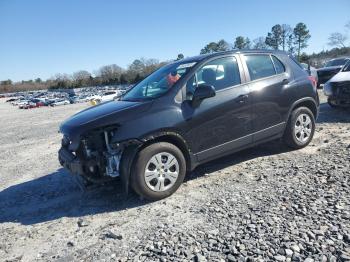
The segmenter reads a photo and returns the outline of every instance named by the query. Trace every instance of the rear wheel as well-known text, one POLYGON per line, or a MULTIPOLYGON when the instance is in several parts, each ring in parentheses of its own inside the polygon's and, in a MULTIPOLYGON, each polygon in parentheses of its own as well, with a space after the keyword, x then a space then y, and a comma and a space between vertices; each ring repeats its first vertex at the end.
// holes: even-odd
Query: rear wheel
POLYGON ((140 151, 137 156, 134 168, 132 169, 131 180, 131 185, 136 192, 143 197, 150 200, 159 200, 169 196, 177 190, 183 181, 186 171, 186 164, 185 159, 181 151, 177 147, 172 144, 164 142, 160 142, 149 145, 140 151))
POLYGON ((293 111, 289 119, 283 138, 286 144, 290 147, 295 149, 299 149, 304 147, 308 145, 312 139, 314 134, 315 128, 315 121, 314 116, 310 109, 303 107, 299 107, 293 111))

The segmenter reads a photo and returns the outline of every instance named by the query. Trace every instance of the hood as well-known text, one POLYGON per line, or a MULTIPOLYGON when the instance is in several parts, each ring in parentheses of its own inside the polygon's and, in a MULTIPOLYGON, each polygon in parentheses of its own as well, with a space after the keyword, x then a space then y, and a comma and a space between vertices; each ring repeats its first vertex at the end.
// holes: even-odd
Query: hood
POLYGON ((339 69, 339 70, 343 67, 341 66, 331 66, 327 67, 324 67, 316 70, 319 72, 326 71, 330 71, 339 69))
POLYGON ((339 72, 339 73, 332 77, 329 81, 330 82, 339 82, 350 81, 350 72, 339 72))
POLYGON ((119 101, 109 101, 111 102, 102 103, 98 105, 84 110, 72 116, 63 122, 60 127, 60 132, 67 136, 70 140, 72 144, 72 149, 75 149, 78 145, 81 135, 91 130, 102 127, 106 126, 115 125, 121 125, 125 121, 132 119, 143 113, 149 109, 153 101, 141 102, 119 101))

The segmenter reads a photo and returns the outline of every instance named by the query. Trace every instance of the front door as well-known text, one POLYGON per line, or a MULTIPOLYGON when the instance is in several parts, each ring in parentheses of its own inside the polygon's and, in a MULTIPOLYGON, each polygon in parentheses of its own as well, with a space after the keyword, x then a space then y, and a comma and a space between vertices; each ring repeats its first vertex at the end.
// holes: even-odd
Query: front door
POLYGON ((252 107, 249 97, 249 88, 247 84, 242 84, 238 58, 234 56, 228 56, 216 59, 210 61, 200 68, 186 84, 188 98, 183 104, 182 112, 186 121, 186 130, 185 139, 192 142, 191 147, 199 162, 211 159, 244 146, 252 142, 251 129, 252 129, 251 114, 252 107), (210 85, 214 87, 216 91, 216 95, 210 98, 204 99, 199 106, 193 107, 190 102, 191 96, 196 88, 200 88, 200 84, 210 85))

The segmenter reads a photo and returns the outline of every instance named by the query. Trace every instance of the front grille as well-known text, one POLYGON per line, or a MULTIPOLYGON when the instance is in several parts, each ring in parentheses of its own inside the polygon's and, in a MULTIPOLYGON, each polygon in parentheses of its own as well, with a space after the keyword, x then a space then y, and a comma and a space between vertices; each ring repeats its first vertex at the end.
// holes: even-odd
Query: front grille
POLYGON ((344 81, 342 82, 335 82, 332 84, 336 87, 343 88, 350 88, 350 81, 344 81))
POLYGON ((350 97, 350 81, 344 81, 342 82, 333 82, 332 85, 332 90, 335 95, 340 98, 346 98, 350 97))

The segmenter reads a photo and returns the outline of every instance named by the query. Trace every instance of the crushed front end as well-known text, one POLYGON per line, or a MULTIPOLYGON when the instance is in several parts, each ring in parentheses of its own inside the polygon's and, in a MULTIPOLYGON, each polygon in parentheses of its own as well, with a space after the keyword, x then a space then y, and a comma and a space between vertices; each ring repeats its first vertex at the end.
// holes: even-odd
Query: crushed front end
POLYGON ((60 164, 74 174, 83 176, 83 177, 92 182, 104 182, 120 176, 120 163, 122 154, 125 147, 124 143, 120 144, 118 143, 110 144, 111 139, 114 135, 115 130, 106 128, 107 129, 100 129, 93 131, 81 136, 78 142, 70 140, 70 138, 66 135, 63 136, 58 156, 60 164))
POLYGON ((327 82, 325 86, 324 87, 324 94, 328 96, 328 100, 332 105, 339 106, 346 106, 346 107, 350 106, 350 81, 344 81, 342 82, 327 82))

